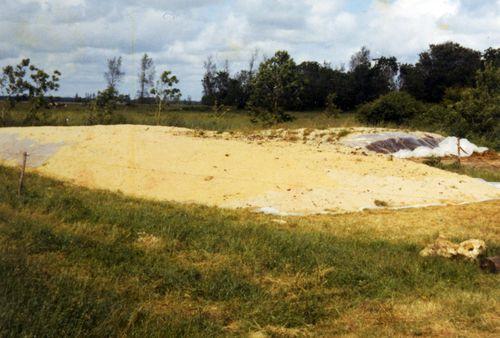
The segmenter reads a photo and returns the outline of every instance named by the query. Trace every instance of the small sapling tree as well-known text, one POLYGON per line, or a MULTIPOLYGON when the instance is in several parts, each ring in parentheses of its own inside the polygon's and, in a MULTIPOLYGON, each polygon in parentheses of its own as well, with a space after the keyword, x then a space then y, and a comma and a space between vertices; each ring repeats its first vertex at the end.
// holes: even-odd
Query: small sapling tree
POLYGON ((178 101, 181 96, 181 91, 177 88, 173 86, 179 82, 179 81, 175 75, 170 75, 173 73, 170 71, 164 71, 159 79, 151 89, 150 92, 155 98, 157 104, 156 121, 158 126, 160 123, 160 119, 162 110, 172 102, 178 101))
POLYGON ((19 99, 25 92, 27 90, 28 84, 25 78, 30 64, 30 59, 23 59, 19 64, 15 66, 9 65, 3 68, 4 90, 7 96, 9 104, 9 108, 14 108, 16 104, 19 99))
POLYGON ((7 66, 3 68, 2 85, 2 90, 6 95, 8 99, 8 108, 2 107, 2 123, 4 123, 9 109, 14 108, 18 100, 22 97, 27 96, 29 103, 29 110, 24 121, 25 124, 33 125, 38 124, 47 118, 44 116, 39 116, 40 108, 45 108, 48 102, 46 97, 49 92, 58 90, 61 73, 55 70, 51 75, 31 63, 30 59, 23 59, 17 66, 7 66))
POLYGON ((52 91, 57 91, 59 88, 59 82, 61 74, 57 69, 50 75, 43 70, 33 65, 32 64, 29 68, 31 72, 30 78, 31 80, 27 82, 27 88, 30 105, 30 109, 25 119, 25 124, 35 125, 47 119, 46 115, 40 116, 39 113, 41 108, 45 108, 47 101, 46 94, 52 91))
POLYGON ((341 110, 336 104, 336 101, 337 97, 336 93, 331 93, 326 97, 325 108, 325 113, 327 117, 331 117, 336 118, 340 116, 341 110))
POLYGON ((90 108, 91 112, 88 118, 87 122, 89 125, 102 124, 110 124, 114 122, 119 122, 114 120, 114 111, 116 110, 118 102, 118 96, 116 90, 112 87, 108 87, 107 89, 98 92, 97 96, 90 103, 90 108))

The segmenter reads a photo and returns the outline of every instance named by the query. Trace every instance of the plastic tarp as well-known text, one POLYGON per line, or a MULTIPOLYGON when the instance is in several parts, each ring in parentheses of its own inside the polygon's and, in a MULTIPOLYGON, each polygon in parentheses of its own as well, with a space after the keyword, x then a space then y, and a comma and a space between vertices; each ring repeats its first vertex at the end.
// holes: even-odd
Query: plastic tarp
MULTIPOLYGON (((351 147, 361 147, 378 153, 389 154, 399 158, 424 157, 433 157, 458 156, 457 137, 443 137, 435 134, 419 133, 389 132, 381 133, 355 135, 342 140, 344 144, 351 147)), ((464 157, 471 156, 474 152, 479 153, 485 152, 488 148, 477 146, 466 139, 461 139, 460 142, 461 151, 459 156, 464 157)))
POLYGON ((13 161, 21 165, 23 156, 22 157, 23 152, 27 152, 29 156, 27 164, 28 167, 38 167, 42 165, 64 145, 64 142, 52 143, 41 143, 31 139, 21 138, 16 134, 0 134, 0 161, 13 161))

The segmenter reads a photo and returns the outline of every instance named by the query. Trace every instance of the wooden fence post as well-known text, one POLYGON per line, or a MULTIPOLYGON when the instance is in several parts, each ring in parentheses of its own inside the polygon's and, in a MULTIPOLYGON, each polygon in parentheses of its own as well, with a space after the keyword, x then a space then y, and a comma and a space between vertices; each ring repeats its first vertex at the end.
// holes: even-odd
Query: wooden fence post
POLYGON ((20 197, 22 193, 24 178, 28 154, 27 152, 23 152, 23 159, 19 181, 18 188, 18 197, 20 197))

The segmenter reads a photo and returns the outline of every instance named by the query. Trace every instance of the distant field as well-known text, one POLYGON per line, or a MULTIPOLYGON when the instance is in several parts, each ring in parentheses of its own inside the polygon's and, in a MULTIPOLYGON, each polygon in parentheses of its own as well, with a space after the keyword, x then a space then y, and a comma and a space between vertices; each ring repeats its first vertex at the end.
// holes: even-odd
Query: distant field
MULTIPOLYGON (((259 123, 252 123, 249 115, 246 111, 233 109, 218 118, 209 107, 198 105, 176 105, 169 108, 161 114, 161 125, 199 129, 222 131, 240 131, 260 129, 264 126, 259 123)), ((310 128, 349 127, 362 125, 357 120, 354 113, 345 113, 337 118, 329 118, 319 110, 309 112, 290 112, 296 119, 291 122, 276 125, 272 128, 310 128)), ((74 126, 87 124, 87 118, 89 114, 89 108, 82 104, 76 103, 70 103, 65 106, 45 110, 49 120, 44 125, 67 125, 74 126)), ((156 125, 155 106, 148 104, 136 104, 132 106, 120 106, 114 114, 124 117, 124 123, 133 124, 156 125)), ((15 126, 21 126, 27 110, 26 103, 20 103, 12 112, 12 117, 15 126)))
POLYGON ((27 177, 25 195, 19 200, 16 195, 18 171, 0 166, 0 328, 0 336, 218 336, 256 333, 274 336, 353 334, 357 336, 499 336, 499 276, 483 273, 476 264, 437 258, 421 258, 418 251, 441 233, 456 241, 474 237, 486 240, 489 254, 498 254, 500 248, 499 215, 500 201, 460 206, 391 211, 385 210, 333 216, 315 216, 299 218, 281 218, 193 205, 148 202, 110 193, 78 188, 31 174, 27 177))

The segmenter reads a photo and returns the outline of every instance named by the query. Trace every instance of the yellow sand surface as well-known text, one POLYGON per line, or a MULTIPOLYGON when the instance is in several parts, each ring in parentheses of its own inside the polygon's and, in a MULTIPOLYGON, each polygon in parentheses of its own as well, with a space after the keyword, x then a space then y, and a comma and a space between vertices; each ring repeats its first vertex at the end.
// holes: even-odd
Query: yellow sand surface
POLYGON ((253 140, 235 137, 197 134, 187 129, 164 127, 122 125, 118 126, 0 128, 0 133, 14 134, 21 139, 30 139, 42 144, 64 142, 57 152, 46 159, 44 164, 33 169, 39 173, 87 187, 106 189, 144 198, 192 202, 231 208, 247 207, 278 214, 304 214, 355 211, 378 206, 399 207, 463 203, 500 198, 500 190, 472 178, 447 172, 409 161, 347 148, 338 143, 306 144, 281 140, 253 140))

